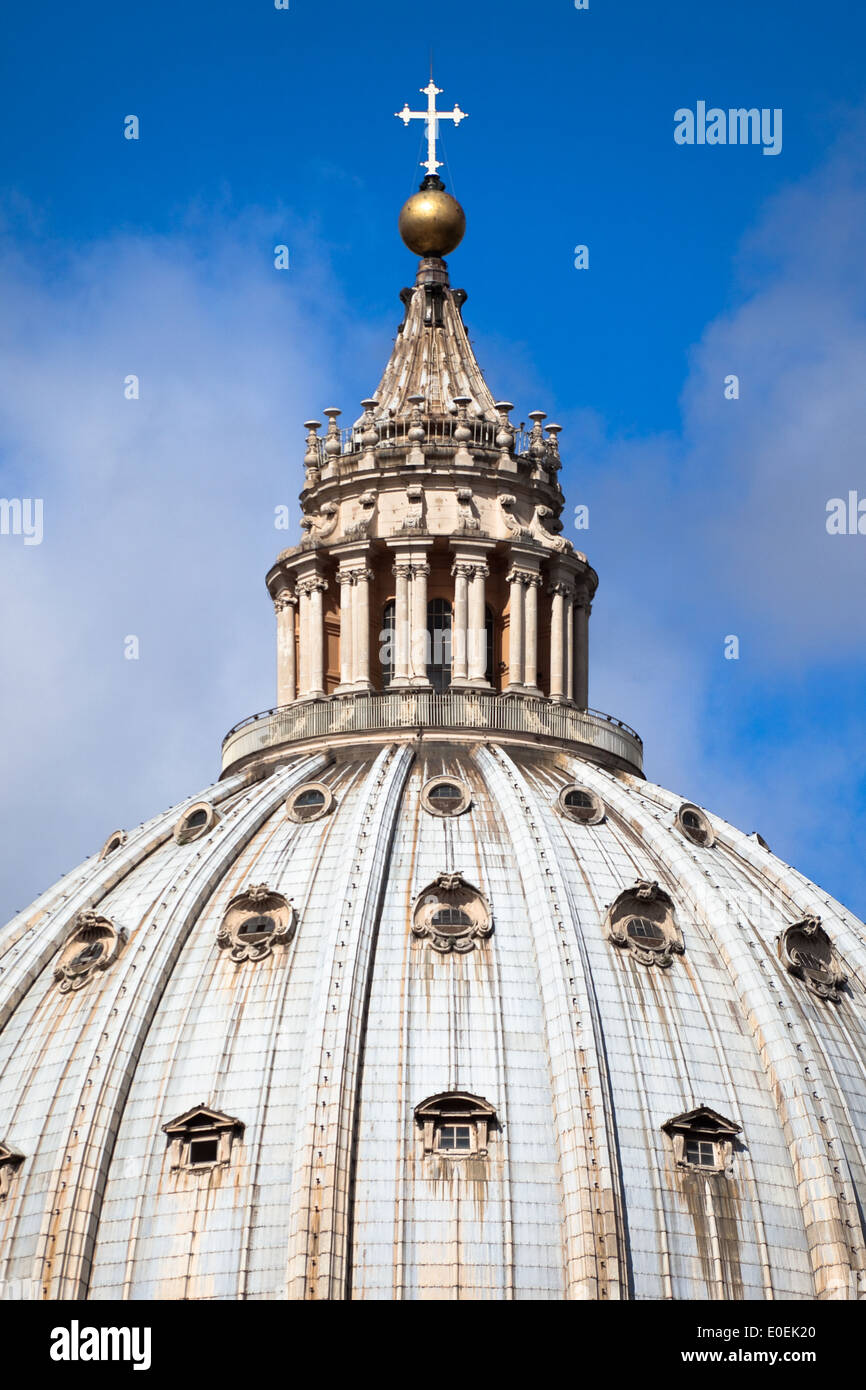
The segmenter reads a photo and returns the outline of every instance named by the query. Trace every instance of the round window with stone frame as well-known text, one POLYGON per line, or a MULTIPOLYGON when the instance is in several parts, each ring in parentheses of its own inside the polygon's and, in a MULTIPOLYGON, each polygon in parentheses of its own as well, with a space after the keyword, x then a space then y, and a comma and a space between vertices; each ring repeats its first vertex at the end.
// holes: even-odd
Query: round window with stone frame
POLYGON ((304 823, 320 819, 331 812, 335 805, 335 799, 329 787, 323 782, 310 782, 294 790, 288 797, 286 803, 286 813, 289 819, 298 823, 304 823))
POLYGON ((76 991, 84 987, 96 972, 105 970, 114 961, 125 939, 125 933, 109 919, 93 911, 87 910, 79 913, 63 947, 54 972, 61 993, 76 991))
POLYGON ((633 887, 620 894, 608 910, 604 923, 604 933, 613 944, 631 953, 644 965, 669 967, 675 955, 684 953, 684 944, 676 921, 672 899, 654 882, 638 880, 633 887))
POLYGON ((462 954, 473 949, 478 942, 487 938, 493 930, 493 919, 489 902, 485 896, 458 873, 443 873, 417 898, 413 912, 412 933, 416 938, 427 941, 432 948, 443 955, 453 951, 462 954))
POLYGON ((708 848, 713 846, 715 838, 708 819, 703 811, 693 803, 683 803, 678 810, 675 819, 675 823, 681 832, 694 844, 708 848))
POLYGON ((442 775, 428 780, 422 788, 421 797, 422 806, 431 814, 445 818, 459 815, 468 809, 471 802, 471 794, 467 784, 457 777, 442 775))
POLYGON ((125 830, 119 829, 114 831, 109 835, 101 849, 98 856, 98 861, 101 862, 125 844, 128 838, 125 830))
POLYGON ((201 801, 190 807, 184 812, 176 823, 173 831, 175 842, 179 845, 184 845, 198 839, 212 829, 218 818, 215 808, 208 801, 201 801))
POLYGON ((560 812, 569 819, 585 825, 598 825, 605 819, 605 805, 596 793, 581 785, 573 783, 564 787, 559 794, 558 805, 560 812))
POLYGON ((230 958, 236 965, 246 961, 260 961, 271 955, 275 946, 290 941, 296 929, 297 916, 290 900, 263 884, 252 885, 243 893, 236 896, 229 902, 217 935, 218 946, 229 951, 230 958))
POLYGON ((838 1003, 841 999, 840 991, 847 979, 830 938, 822 926, 820 916, 807 916, 785 929, 777 940, 778 952, 790 974, 802 980, 816 997, 838 1003))

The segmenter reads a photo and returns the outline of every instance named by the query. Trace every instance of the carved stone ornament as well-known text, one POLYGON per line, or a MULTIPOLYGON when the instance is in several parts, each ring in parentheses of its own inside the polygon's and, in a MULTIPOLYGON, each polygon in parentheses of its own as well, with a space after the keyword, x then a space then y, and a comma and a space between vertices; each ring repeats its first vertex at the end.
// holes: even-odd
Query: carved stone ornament
POLYGON ((60 993, 80 990, 97 971, 104 971, 113 962, 126 938, 126 933, 108 919, 89 909, 79 913, 63 948, 53 975, 59 983, 60 993))
POLYGON ((10 1190, 12 1179, 26 1156, 10 1144, 0 1141, 0 1199, 5 1198, 10 1190))
POLYGON ((675 919, 672 899, 654 882, 638 880, 633 887, 621 893, 609 908, 603 926, 605 936, 619 948, 630 951, 643 965, 667 968, 672 964, 674 955, 685 953, 683 939, 675 919))
POLYGON ((480 532, 480 522, 473 509, 473 493, 471 488, 465 487, 459 487, 456 493, 458 508, 458 517, 457 530, 462 533, 480 532))
POLYGON ((300 523, 304 535, 300 543, 300 549, 304 550, 316 547, 336 530, 339 519, 339 506, 333 502, 325 502, 317 513, 309 513, 303 516, 300 523))
POLYGON ((259 961, 271 955, 274 945, 291 941, 297 922, 297 915, 289 900, 262 884, 249 886, 248 890, 230 900, 217 935, 218 946, 228 948, 231 960, 237 964, 247 961, 259 961))
POLYGON ((412 932, 418 938, 427 939, 433 949, 443 954, 453 951, 462 954, 474 949, 477 941, 487 938, 493 930, 493 920, 490 905, 486 897, 464 879, 459 872, 440 874, 434 881, 417 899, 413 913, 412 932))
POLYGON ((514 495, 506 493, 498 494, 498 499, 501 509, 503 522, 510 536, 516 540, 532 540, 531 530, 522 526, 513 511, 516 504, 516 499, 514 495))
POLYGON ((777 940, 777 948, 781 959, 790 973, 803 980, 812 993, 821 999, 839 1002, 841 998, 840 991, 847 979, 831 941, 821 924, 821 917, 808 916, 786 928, 777 940))
POLYGON ((560 553, 572 552, 574 548, 570 541, 552 533, 547 524, 548 518, 553 518, 554 526, 558 520, 550 507, 540 504, 535 507, 529 530, 532 538, 541 543, 547 548, 560 553))
POLYGON ((357 499, 362 511, 362 515, 346 526, 344 533, 346 537, 357 539, 364 539, 368 537, 370 527, 373 520, 377 499, 375 491, 367 490, 357 499))

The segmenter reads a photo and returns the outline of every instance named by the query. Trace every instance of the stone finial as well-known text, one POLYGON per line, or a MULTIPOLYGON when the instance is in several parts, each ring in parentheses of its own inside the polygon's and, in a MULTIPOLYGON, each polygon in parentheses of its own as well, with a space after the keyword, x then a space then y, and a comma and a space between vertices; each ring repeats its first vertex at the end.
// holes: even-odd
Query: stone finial
POLYGON ((513 403, 505 401, 499 401, 494 404, 499 416, 499 424, 495 441, 497 446, 504 455, 510 456, 513 449, 515 431, 509 420, 510 411, 514 408, 513 403))
POLYGON ((318 437, 317 432, 321 426, 321 422, 316 420, 309 420, 303 424, 307 431, 306 442, 306 452, 304 458, 305 468, 310 472, 315 472, 319 469, 321 462, 320 448, 321 442, 318 437))
POLYGON ((422 407, 425 401, 425 397, 419 393, 408 397, 408 402, 412 407, 408 432, 408 438, 414 443, 421 444, 426 436, 422 413, 422 407))
POLYGON ((544 437, 542 423, 546 418, 546 412, 538 411, 529 412, 529 419, 534 421, 530 439, 529 453, 534 462, 542 465, 547 459, 547 444, 544 437))
POLYGON ((364 411, 364 415, 361 424, 361 441, 367 449, 374 449, 379 441, 379 434, 374 415, 374 411, 378 404, 377 400, 370 398, 361 401, 361 405, 364 411))
POLYGON ((328 417, 329 423, 324 445, 325 454, 331 462, 341 455, 342 449, 340 431, 337 420, 342 412, 339 408, 327 408, 323 413, 328 417))
POLYGON ((470 465, 474 462, 466 445, 472 438, 472 431, 468 416, 468 409, 472 398, 467 396, 454 397, 454 404, 457 409, 457 416, 453 437, 458 446, 455 456, 455 463, 463 465, 470 465))
POLYGON ((554 469, 559 469, 561 466, 561 461, 558 443, 558 435, 562 432, 562 427, 555 423, 551 423, 546 426, 548 433, 548 438, 547 442, 548 452, 548 466, 554 469))

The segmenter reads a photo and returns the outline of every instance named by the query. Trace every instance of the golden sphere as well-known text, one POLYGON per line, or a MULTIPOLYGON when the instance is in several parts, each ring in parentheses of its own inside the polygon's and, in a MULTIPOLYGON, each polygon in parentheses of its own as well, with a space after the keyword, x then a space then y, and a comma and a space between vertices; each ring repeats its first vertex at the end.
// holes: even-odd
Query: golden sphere
POLYGON ((464 236, 466 225, 465 213, 456 199, 444 191, 433 188, 422 190, 410 197, 401 210, 399 218, 399 229, 401 237, 409 249, 419 256, 432 257, 444 257, 456 248, 464 236))

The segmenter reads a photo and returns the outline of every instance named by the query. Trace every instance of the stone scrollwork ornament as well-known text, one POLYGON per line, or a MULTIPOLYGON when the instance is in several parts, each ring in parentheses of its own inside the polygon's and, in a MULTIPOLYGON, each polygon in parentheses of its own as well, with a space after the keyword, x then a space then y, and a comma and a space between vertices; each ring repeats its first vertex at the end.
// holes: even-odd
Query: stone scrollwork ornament
POLYGON ((78 913, 54 971, 54 977, 59 983, 59 992, 64 993, 80 990, 97 972, 106 970, 116 958, 126 939, 126 933, 107 918, 91 910, 86 910, 78 913))
POLYGON ((418 898, 413 913, 412 932, 416 937, 428 940, 432 948, 443 955, 453 951, 461 955, 475 948, 476 943, 489 937, 493 929, 493 920, 489 901, 480 891, 466 881, 459 872, 440 874, 418 898))
POLYGON ((231 960, 237 964, 248 960, 253 962, 262 960, 271 955, 275 944, 288 942, 293 936, 297 921, 296 913, 289 900, 262 884, 250 886, 247 890, 230 901, 217 934, 218 946, 228 948, 231 960))

